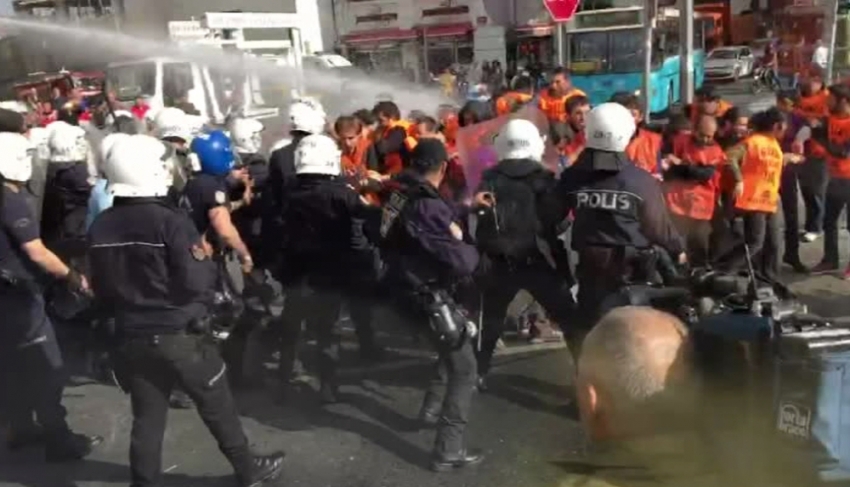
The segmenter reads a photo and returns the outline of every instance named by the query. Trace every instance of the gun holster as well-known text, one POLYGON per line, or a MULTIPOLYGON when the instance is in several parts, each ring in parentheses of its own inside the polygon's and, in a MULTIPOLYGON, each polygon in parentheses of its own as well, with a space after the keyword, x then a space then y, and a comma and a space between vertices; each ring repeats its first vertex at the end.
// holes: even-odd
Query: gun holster
POLYGON ((478 333, 477 326, 468 319, 465 312, 451 297, 447 292, 442 290, 438 291, 426 290, 427 309, 430 326, 441 342, 446 343, 453 347, 459 347, 467 340, 474 339, 478 333))

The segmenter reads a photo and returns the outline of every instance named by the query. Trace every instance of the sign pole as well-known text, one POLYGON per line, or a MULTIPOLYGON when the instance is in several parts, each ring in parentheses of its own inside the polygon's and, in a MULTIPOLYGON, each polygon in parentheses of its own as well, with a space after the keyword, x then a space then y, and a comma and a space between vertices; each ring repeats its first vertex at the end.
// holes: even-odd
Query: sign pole
POLYGON ((564 22, 557 22, 556 25, 557 59, 557 64, 559 67, 563 67, 565 62, 564 49, 565 44, 564 39, 564 22))

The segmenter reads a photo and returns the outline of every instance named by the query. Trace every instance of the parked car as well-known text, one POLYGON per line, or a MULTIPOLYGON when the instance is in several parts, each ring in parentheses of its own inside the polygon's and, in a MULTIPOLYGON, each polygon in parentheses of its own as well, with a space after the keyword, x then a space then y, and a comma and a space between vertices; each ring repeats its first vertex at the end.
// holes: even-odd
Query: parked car
POLYGON ((706 59, 705 68, 705 75, 708 80, 738 80, 739 78, 748 76, 752 74, 755 62, 753 54, 749 47, 745 46, 729 46, 717 48, 711 51, 706 59))

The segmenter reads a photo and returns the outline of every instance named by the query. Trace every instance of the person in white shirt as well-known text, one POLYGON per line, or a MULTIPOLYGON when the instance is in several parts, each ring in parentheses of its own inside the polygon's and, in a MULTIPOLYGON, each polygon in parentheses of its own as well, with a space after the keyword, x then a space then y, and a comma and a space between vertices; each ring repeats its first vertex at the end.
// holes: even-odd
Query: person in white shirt
POLYGON ((812 67, 819 70, 820 74, 824 74, 827 68, 828 62, 829 48, 825 45, 823 41, 820 39, 816 41, 811 59, 812 67))

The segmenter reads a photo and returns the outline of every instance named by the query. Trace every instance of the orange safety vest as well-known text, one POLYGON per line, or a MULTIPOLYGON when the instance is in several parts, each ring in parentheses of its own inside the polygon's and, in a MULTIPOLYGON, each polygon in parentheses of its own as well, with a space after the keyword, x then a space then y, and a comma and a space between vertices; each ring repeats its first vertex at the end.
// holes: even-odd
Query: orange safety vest
POLYGON ((632 140, 626 149, 626 155, 635 165, 645 170, 651 174, 657 174, 660 154, 662 143, 662 136, 654 132, 643 129, 639 129, 636 136, 632 140))
POLYGON ((545 113, 549 121, 563 122, 566 121, 566 103, 571 97, 578 96, 587 96, 580 90, 574 88, 565 95, 561 97, 554 97, 547 91, 540 95, 538 103, 538 108, 545 113))
POLYGON ((369 140, 363 137, 361 137, 353 151, 349 153, 343 149, 341 155, 341 161, 343 172, 346 174, 353 174, 362 172, 366 170, 366 165, 365 156, 371 144, 369 140))
MULTIPOLYGON (((664 185, 666 202, 671 213, 699 220, 712 220, 715 208, 720 176, 720 172, 715 172, 715 176, 711 180, 704 182, 699 182, 680 180, 665 181, 664 185)), ((720 166, 724 164, 726 159, 725 154, 720 146, 715 143, 705 146, 696 145, 692 137, 688 136, 686 140, 676 140, 674 154, 688 164, 711 166, 720 166)))
MULTIPOLYGON (((405 147, 408 152, 412 152, 417 144, 415 136, 416 126, 405 120, 399 120, 393 122, 384 130, 378 136, 379 140, 387 137, 392 130, 399 128, 403 129, 406 135, 404 142, 405 147)), ((387 175, 394 175, 400 173, 404 168, 404 162, 400 151, 384 155, 384 170, 387 175)))
POLYGON ((532 99, 532 95, 518 92, 508 92, 496 100, 496 107, 497 115, 501 116, 509 114, 515 111, 519 107, 527 103, 532 99))
POLYGON ((825 118, 828 114, 827 101, 829 94, 827 90, 822 90, 819 92, 812 95, 800 98, 797 104, 796 113, 807 120, 825 118))
POLYGON ((743 185, 743 194, 736 199, 735 208, 747 211, 757 211, 771 213, 775 213, 778 207, 780 183, 783 167, 783 153, 779 142, 774 138, 760 134, 755 134, 748 137, 744 142, 746 152, 741 164, 741 170, 743 185))
MULTIPOLYGON (((828 120, 828 139, 833 144, 842 147, 847 147, 850 142, 850 117, 844 116, 831 116, 828 120)), ((831 177, 839 179, 850 179, 850 158, 841 158, 828 155, 827 160, 828 171, 831 177)))
MULTIPOLYGON (((719 100, 718 103, 717 110, 714 116, 718 119, 724 115, 733 107, 733 105, 723 100, 719 100)), ((689 109, 690 109, 691 121, 692 127, 695 128, 701 113, 700 111, 696 109, 696 105, 692 105, 689 109)))

